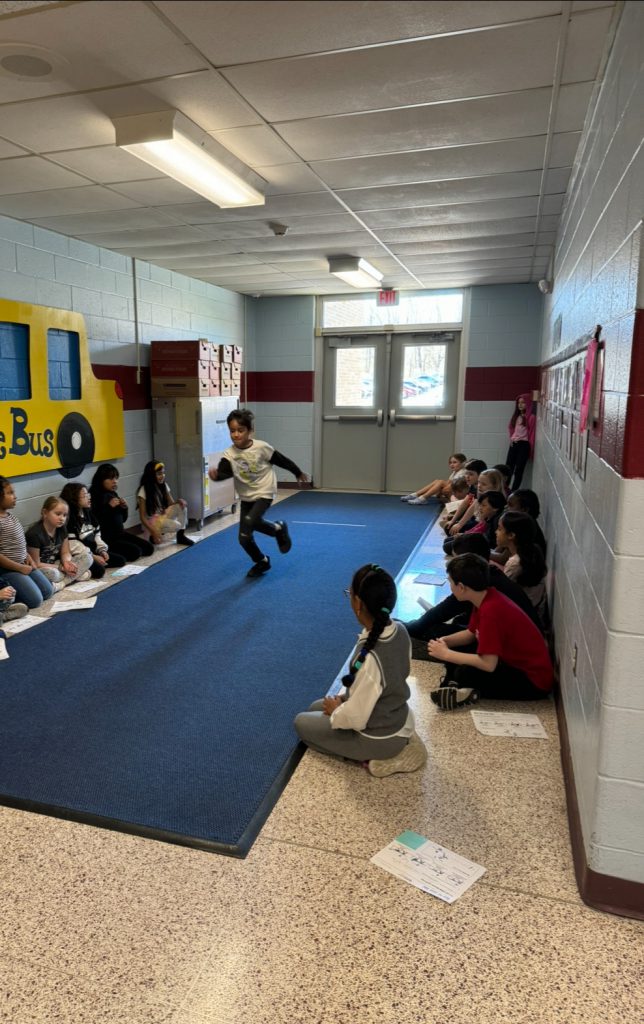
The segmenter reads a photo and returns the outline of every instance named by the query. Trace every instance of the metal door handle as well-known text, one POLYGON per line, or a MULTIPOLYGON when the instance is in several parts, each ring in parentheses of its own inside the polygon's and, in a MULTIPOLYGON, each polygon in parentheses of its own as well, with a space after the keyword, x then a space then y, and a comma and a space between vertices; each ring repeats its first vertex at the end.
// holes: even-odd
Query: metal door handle
POLYGON ((383 426, 384 420, 384 414, 382 409, 378 409, 377 414, 377 424, 379 427, 383 426))
POLYGON ((389 419, 391 426, 395 426, 396 422, 396 412, 395 408, 392 408, 389 413, 389 419))

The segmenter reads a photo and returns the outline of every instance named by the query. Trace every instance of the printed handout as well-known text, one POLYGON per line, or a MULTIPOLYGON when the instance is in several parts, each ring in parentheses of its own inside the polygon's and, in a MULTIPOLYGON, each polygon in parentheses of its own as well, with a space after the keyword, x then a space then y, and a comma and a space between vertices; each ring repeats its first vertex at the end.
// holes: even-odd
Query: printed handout
POLYGON ((111 575, 113 579, 125 578, 129 576, 136 575, 144 572, 147 566, 140 566, 128 564, 113 571, 111 575))
POLYGON ((56 601, 51 608, 51 615, 59 612, 75 610, 85 610, 93 608, 96 603, 96 596, 88 598, 75 600, 56 601))
POLYGON ((407 830, 399 835, 385 848, 371 858, 371 862, 410 884, 448 903, 452 903, 485 873, 485 868, 431 841, 411 830, 407 830))
POLYGON ((548 735, 537 715, 524 713, 490 712, 472 710, 471 716, 478 731, 484 735, 510 737, 547 739, 548 735))
POLYGON ((22 632, 32 627, 43 623, 47 619, 43 616, 38 616, 29 614, 20 619, 10 621, 3 625, 2 628, 6 636, 12 636, 22 632))

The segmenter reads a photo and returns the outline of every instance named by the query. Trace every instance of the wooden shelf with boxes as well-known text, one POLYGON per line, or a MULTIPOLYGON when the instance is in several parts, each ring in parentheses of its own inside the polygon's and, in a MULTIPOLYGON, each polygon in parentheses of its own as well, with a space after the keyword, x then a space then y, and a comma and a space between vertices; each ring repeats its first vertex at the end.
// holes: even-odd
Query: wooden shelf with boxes
POLYGON ((221 392, 219 384, 219 347, 206 339, 162 341, 151 341, 150 368, 152 397, 200 397, 219 396, 221 392))

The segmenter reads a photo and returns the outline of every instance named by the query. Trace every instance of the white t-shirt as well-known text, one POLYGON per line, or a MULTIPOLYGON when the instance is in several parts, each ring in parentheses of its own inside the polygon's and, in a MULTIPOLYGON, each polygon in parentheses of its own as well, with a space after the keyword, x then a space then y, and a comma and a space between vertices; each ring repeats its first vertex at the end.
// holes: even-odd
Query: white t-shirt
POLYGON ((272 500, 275 496, 277 488, 277 482, 275 470, 270 461, 275 449, 268 443, 254 438, 249 447, 244 449, 239 449, 234 446, 230 447, 223 452, 222 457, 230 462, 236 485, 236 490, 241 500, 252 501, 263 498, 272 500))

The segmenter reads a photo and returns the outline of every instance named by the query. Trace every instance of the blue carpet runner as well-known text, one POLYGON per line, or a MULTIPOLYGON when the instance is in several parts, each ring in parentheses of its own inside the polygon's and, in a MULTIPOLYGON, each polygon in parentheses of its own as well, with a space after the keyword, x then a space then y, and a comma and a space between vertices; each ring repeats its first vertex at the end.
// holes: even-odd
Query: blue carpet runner
POLYGON ((431 507, 411 507, 390 496, 301 492, 268 513, 270 519, 287 518, 293 537, 293 551, 282 557, 272 538, 258 536, 259 543, 272 559, 273 569, 258 580, 245 579, 250 562, 238 544, 234 526, 101 593, 93 610, 60 614, 9 640, 10 658, 0 667, 0 804, 244 857, 302 754, 291 724, 296 713, 327 692, 354 642, 358 627, 343 591, 358 566, 374 560, 396 576, 437 514, 431 507))

